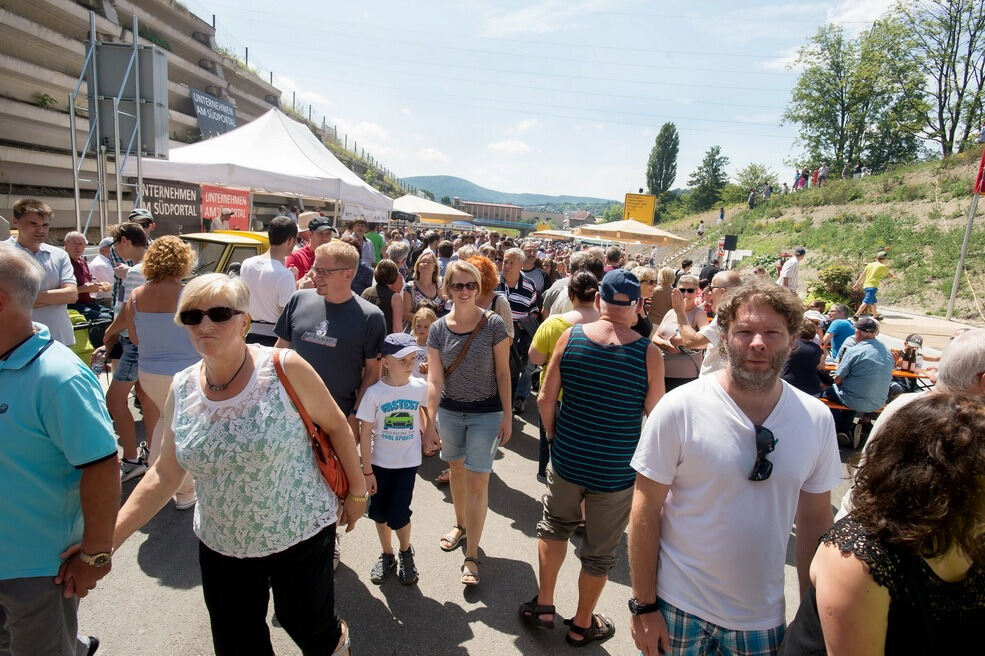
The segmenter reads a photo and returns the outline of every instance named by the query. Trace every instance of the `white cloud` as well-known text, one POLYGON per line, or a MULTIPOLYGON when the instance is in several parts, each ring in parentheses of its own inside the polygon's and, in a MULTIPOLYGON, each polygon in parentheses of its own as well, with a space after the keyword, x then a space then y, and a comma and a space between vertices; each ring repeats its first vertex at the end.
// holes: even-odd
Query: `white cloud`
POLYGON ((491 14, 485 21, 484 34, 488 36, 509 36, 521 34, 543 34, 570 27, 580 18, 604 12, 625 4, 624 0, 543 0, 525 7, 510 11, 503 11, 498 3, 491 3, 483 7, 491 14))
POLYGON ((442 162, 446 162, 450 161, 449 157, 434 147, 426 147, 421 149, 418 154, 418 158, 423 161, 442 162))
POLYGON ((404 107, 399 110, 402 115, 408 116, 412 113, 410 109, 406 107, 404 107))
POLYGON ((509 154, 520 154, 530 152, 530 148, 527 144, 520 140, 514 139, 511 139, 487 144, 487 149, 502 152, 509 154))
POLYGON ((833 7, 827 10, 827 22, 843 23, 846 31, 853 34, 868 28, 871 22, 881 17, 884 13, 895 5, 895 0, 841 0, 833 7))
POLYGON ((539 122, 536 118, 522 119, 514 128, 516 132, 522 134, 527 132, 539 124, 539 122))
POLYGON ((312 105, 320 107, 322 111, 333 104, 328 97, 317 92, 302 88, 293 78, 286 76, 274 75, 274 86, 282 91, 281 102, 282 106, 289 107, 293 99, 296 103, 298 107, 298 111, 302 111, 302 106, 312 105))
POLYGON ((794 63, 797 58, 800 46, 792 46, 780 52, 781 54, 772 59, 759 62, 760 67, 764 69, 776 71, 786 71, 792 68, 800 68, 794 67, 794 63))

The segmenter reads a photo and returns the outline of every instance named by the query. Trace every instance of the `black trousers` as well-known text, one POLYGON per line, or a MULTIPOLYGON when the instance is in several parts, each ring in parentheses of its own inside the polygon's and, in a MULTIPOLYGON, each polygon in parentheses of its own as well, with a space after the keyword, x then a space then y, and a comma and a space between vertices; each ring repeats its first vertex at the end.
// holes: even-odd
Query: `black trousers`
POLYGON ((341 636, 341 629, 334 607, 333 556, 336 528, 334 523, 314 536, 279 553, 257 558, 236 558, 220 554, 200 543, 199 554, 204 598, 210 617, 214 648, 217 656, 274 656, 266 619, 269 598, 269 588, 273 590, 275 613, 280 623, 305 656, 324 656, 334 651, 341 636))

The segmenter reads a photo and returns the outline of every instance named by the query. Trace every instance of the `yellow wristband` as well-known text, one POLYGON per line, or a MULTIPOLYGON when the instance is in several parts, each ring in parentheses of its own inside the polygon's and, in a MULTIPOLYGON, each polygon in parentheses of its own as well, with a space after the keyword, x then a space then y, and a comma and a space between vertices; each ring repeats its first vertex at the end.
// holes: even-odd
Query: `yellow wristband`
POLYGON ((347 498, 352 501, 359 502, 366 502, 368 497, 369 496, 365 493, 361 496, 356 496, 352 494, 348 494, 347 498))

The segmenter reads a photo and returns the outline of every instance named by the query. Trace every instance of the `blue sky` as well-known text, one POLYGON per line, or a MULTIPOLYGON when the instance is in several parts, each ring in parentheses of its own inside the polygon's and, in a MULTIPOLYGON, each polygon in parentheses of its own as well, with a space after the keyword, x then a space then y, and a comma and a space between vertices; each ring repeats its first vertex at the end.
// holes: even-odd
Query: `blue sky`
POLYGON ((824 22, 840 22, 851 34, 863 29, 890 6, 892 0, 837 0, 793 3, 692 1, 687 3, 632 0, 544 0, 533 2, 479 0, 394 2, 355 2, 188 0, 184 4, 208 22, 216 13, 217 42, 242 54, 249 47, 250 64, 272 73, 287 105, 296 91, 298 106, 312 106, 313 119, 335 125, 399 176, 449 174, 501 191, 585 195, 616 199, 644 185, 646 159, 662 123, 675 121, 681 140, 676 186, 683 186, 709 146, 720 145, 731 161, 730 174, 752 161, 772 167, 784 181, 793 174, 785 162, 798 155, 795 127, 778 123, 798 73, 786 68, 798 49, 824 22))

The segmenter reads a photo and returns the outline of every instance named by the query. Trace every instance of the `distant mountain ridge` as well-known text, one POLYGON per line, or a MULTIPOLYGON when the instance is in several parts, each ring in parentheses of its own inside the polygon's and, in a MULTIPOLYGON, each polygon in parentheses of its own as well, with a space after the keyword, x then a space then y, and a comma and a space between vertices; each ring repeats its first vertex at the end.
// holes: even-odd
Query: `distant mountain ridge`
POLYGON ((507 193, 484 188, 469 181, 455 176, 417 176, 402 179, 404 184, 431 192, 437 201, 446 196, 452 198, 457 197, 464 201, 471 201, 519 205, 524 207, 533 206, 556 205, 565 203, 593 205, 597 204, 617 202, 609 199, 564 195, 555 196, 529 193, 507 193))

